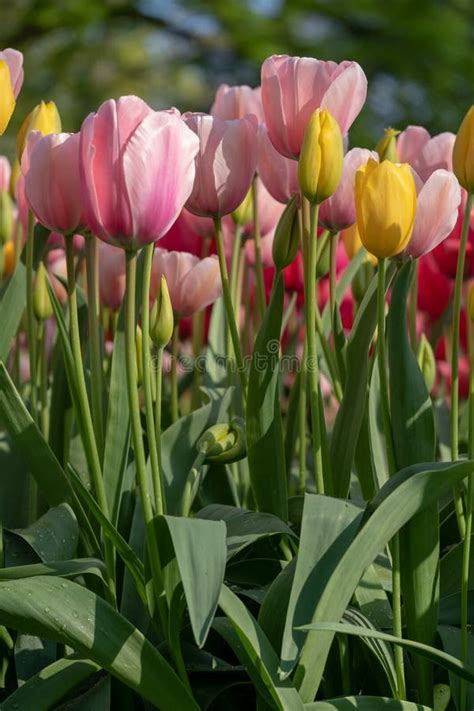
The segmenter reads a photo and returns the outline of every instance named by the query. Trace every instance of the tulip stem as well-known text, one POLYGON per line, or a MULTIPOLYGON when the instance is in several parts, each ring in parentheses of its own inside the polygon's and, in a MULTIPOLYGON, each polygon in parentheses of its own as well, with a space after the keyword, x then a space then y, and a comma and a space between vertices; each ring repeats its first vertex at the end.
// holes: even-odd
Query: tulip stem
POLYGON ((30 377, 30 387, 31 415, 36 424, 38 419, 37 402, 37 366, 35 322, 33 299, 34 275, 33 261, 34 257, 34 219, 33 214, 30 210, 28 213, 28 223, 26 247, 26 308, 27 324, 26 322, 29 359, 30 377))
MULTIPOLYGON (((468 625, 468 597, 471 546, 473 505, 474 472, 468 476, 467 491, 465 501, 465 508, 466 512, 465 521, 466 526, 463 542, 463 549, 461 579, 461 661, 467 665, 468 659, 468 642, 469 638, 468 625)), ((473 325, 468 314, 467 323, 469 360, 470 364, 468 423, 468 459, 474 459, 474 338, 473 325)), ((460 701, 460 711, 467 711, 467 685, 465 680, 461 678, 459 695, 460 701)))
POLYGON ((257 177, 255 176, 252 183, 252 199, 253 221, 253 230, 255 245, 255 265, 256 275, 257 297, 257 302, 261 320, 263 320, 266 308, 266 304, 264 278, 263 267, 261 252, 261 237, 259 220, 258 201, 258 188, 257 177))
POLYGON ((46 440, 48 439, 49 420, 48 415, 48 403, 47 399, 48 383, 48 365, 46 343, 46 325, 44 321, 39 323, 38 333, 38 372, 39 382, 40 404, 40 416, 41 430, 43 435, 46 440))
POLYGON ((310 204, 309 231, 304 229, 304 242, 305 280, 304 278, 306 333, 307 343, 306 372, 309 373, 313 455, 314 476, 317 494, 325 494, 322 458, 320 411, 319 402, 319 374, 316 331, 316 300, 317 278, 316 274, 317 254, 317 234, 318 204, 310 204))
MULTIPOLYGON (((467 197, 461 234, 456 273, 453 307, 452 341, 451 364, 452 375, 451 380, 451 460, 456 461, 459 457, 459 434, 458 430, 459 422, 458 412, 459 408, 459 374, 458 369, 461 303, 467 241, 469 229, 471 212, 473 201, 473 194, 471 191, 467 197)), ((455 509, 461 538, 465 537, 466 524, 464 516, 461 495, 459 487, 455 487, 454 492, 455 509)))
POLYGON ((306 394, 307 384, 305 363, 307 355, 307 340, 305 337, 303 348, 303 357, 302 362, 303 366, 300 370, 299 387, 298 423, 299 427, 299 448, 298 452, 299 458, 299 472, 300 494, 304 495, 306 487, 306 428, 307 406, 307 399, 306 394))
POLYGON ((334 330, 335 318, 335 313, 337 305, 336 298, 336 257, 338 242, 338 232, 329 232, 330 250, 330 258, 329 281, 330 312, 331 316, 331 325, 334 330))
POLYGON ((179 417, 179 397, 177 372, 178 356, 179 334, 179 322, 177 321, 174 326, 172 335, 171 346, 171 369, 170 374, 171 396, 171 417, 172 423, 176 422, 179 417))
POLYGON ((151 274, 155 244, 151 243, 145 247, 142 293, 142 311, 141 315, 142 329, 142 350, 143 384, 147 433, 149 453, 154 495, 155 512, 158 516, 164 513, 164 504, 163 487, 159 462, 153 408, 151 348, 150 341, 150 310, 149 306, 151 274))
POLYGON ((125 322, 125 345, 127 389, 129 404, 132 437, 138 485, 145 524, 146 538, 155 594, 161 619, 163 630, 167 631, 167 608, 164 596, 164 591, 160 557, 153 520, 154 516, 151 496, 148 487, 148 478, 142 432, 138 394, 138 375, 137 364, 136 337, 135 302, 137 258, 136 252, 126 252, 125 322))
MULTIPOLYGON (((75 414, 80 418, 82 423, 83 441, 84 448, 96 495, 98 504, 105 516, 109 518, 108 505, 102 475, 100 460, 94 433, 94 428, 88 398, 82 356, 78 316, 76 283, 74 263, 74 256, 73 235, 65 235, 66 250, 67 280, 70 320, 70 339, 74 368, 75 381, 80 412, 75 414)), ((114 546, 108 537, 104 537, 104 552, 107 571, 108 591, 110 600, 115 604, 115 579, 114 546)))
POLYGON ((418 290, 418 260, 416 259, 414 263, 411 286, 410 289, 409 318, 409 327, 411 347, 415 354, 417 354, 417 312, 418 290))
POLYGON ((246 400, 247 384, 247 379, 241 351, 239 335, 234 313, 224 250, 221 223, 220 217, 214 217, 216 243, 218 255, 223 292, 224 302, 227 320, 227 326, 230 331, 234 353, 237 363, 237 367, 241 383, 244 401, 246 400))
MULTIPOLYGON (((155 426, 155 435, 157 447, 158 460, 160 469, 162 469, 161 448, 161 419, 162 397, 162 379, 163 353, 164 349, 162 347, 158 347, 156 362, 156 393, 154 422, 155 426)), ((165 498, 163 494, 163 502, 165 505, 165 498)))
POLYGON ((97 238, 89 236, 85 238, 86 264, 88 303, 88 324, 90 343, 91 392, 93 422, 98 451, 102 459, 104 448, 104 426, 103 403, 103 377, 99 322, 97 284, 97 238))
MULTIPOLYGON (((390 417, 389 394, 386 365, 385 342, 385 297, 386 275, 386 258, 380 258, 378 264, 377 317, 378 332, 377 337, 377 356, 380 384, 380 396, 388 466, 390 476, 395 473, 395 461, 390 417)), ((392 540, 392 595, 393 629, 394 635, 402 638, 401 590, 400 567, 400 553, 399 538, 396 534, 392 540)), ((406 690, 404 674, 404 668, 403 649, 398 646, 394 646, 395 665, 398 691, 398 697, 402 700, 406 698, 406 690)))

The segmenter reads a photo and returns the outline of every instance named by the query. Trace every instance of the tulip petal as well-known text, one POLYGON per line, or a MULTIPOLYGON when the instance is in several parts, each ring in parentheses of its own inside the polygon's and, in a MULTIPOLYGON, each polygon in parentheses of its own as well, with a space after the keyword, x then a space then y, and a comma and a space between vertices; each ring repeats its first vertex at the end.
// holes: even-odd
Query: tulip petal
POLYGON ((339 123, 342 134, 346 134, 357 116, 360 112, 365 102, 367 94, 367 79, 361 67, 356 63, 351 62, 333 80, 327 90, 321 103, 321 108, 327 108, 339 123))

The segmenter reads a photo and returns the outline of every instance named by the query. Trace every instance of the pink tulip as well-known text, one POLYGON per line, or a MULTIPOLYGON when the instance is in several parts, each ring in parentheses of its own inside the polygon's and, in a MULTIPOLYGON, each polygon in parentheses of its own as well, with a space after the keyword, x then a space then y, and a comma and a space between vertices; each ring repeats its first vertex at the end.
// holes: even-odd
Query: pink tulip
POLYGON ((81 186, 87 226, 101 239, 129 250, 135 250, 162 237, 175 221, 191 191, 194 179, 194 158, 198 150, 198 142, 195 135, 186 126, 176 110, 155 112, 138 97, 126 96, 116 101, 110 100, 101 105, 97 113, 88 115, 81 128, 80 152, 81 186))
POLYGON ((286 204, 294 194, 299 192, 298 173, 298 167, 295 161, 285 157, 278 152, 270 141, 266 127, 263 124, 258 126, 258 163, 257 170, 262 182, 274 199, 282 203, 286 204))
POLYGON ((82 209, 80 197, 79 162, 79 134, 60 133, 43 136, 38 140, 37 131, 32 138, 33 149, 30 145, 27 152, 29 165, 25 177, 25 193, 29 206, 41 224, 53 231, 66 233, 74 231, 83 223, 82 209))
POLYGON ((47 268, 53 289, 60 303, 67 303, 67 291, 62 282, 67 280, 67 268, 65 254, 63 249, 54 249, 49 252, 47 256, 47 268))
POLYGON ((201 260, 193 255, 185 252, 170 252, 156 248, 153 261, 151 287, 150 292, 153 300, 156 294, 159 281, 163 274, 167 282, 173 309, 179 318, 189 316, 216 301, 222 294, 218 258, 214 255, 201 260))
POLYGON ((400 133, 397 139, 397 149, 399 158, 401 163, 408 163, 413 166, 426 143, 430 140, 430 134, 423 126, 409 125, 404 131, 400 133))
POLYGON ((224 120, 240 119, 250 114, 255 116, 259 123, 263 123, 263 109, 261 101, 261 91, 260 87, 252 88, 246 85, 234 86, 230 86, 226 84, 221 84, 217 90, 215 99, 210 111, 211 115, 215 116, 224 120))
POLYGON ((439 168, 446 170, 452 171, 453 167, 453 148, 456 137, 453 133, 441 133, 427 141, 421 150, 413 166, 420 177, 425 182, 433 172, 439 168))
POLYGON ((359 113, 366 99, 367 81, 364 72, 357 63, 348 61, 340 63, 309 58, 292 57, 284 55, 276 55, 268 58, 263 62, 261 74, 262 99, 265 121, 270 139, 277 151, 289 158, 298 158, 301 148, 305 129, 312 113, 319 107, 328 109, 339 123, 342 134, 346 133, 359 113))
POLYGON ((250 187, 256 168, 256 140, 257 120, 253 115, 240 119, 227 121, 205 114, 191 113, 184 116, 186 123, 199 138, 200 148, 196 158, 196 176, 193 189, 185 207, 196 215, 211 217, 222 216, 230 213, 242 203, 250 187))
POLYGON ((458 217, 458 210, 461 200, 461 190, 455 175, 445 170, 439 169, 432 173, 422 187, 417 196, 417 205, 413 231, 405 253, 413 258, 417 258, 430 252, 452 232, 458 217))
POLYGON ((126 270, 125 255, 123 250, 101 241, 99 244, 99 297, 102 304, 114 311, 119 310, 125 293, 125 272, 126 270))
POLYGON ((0 192, 5 192, 9 190, 11 173, 11 167, 8 158, 4 156, 0 156, 0 192))
POLYGON ((17 98, 22 86, 24 78, 23 61, 23 54, 18 50, 10 48, 7 48, 0 52, 0 60, 5 61, 9 69, 11 82, 15 98, 17 98))
POLYGON ((360 166, 365 165, 370 157, 378 161, 378 157, 375 152, 360 148, 354 148, 344 155, 342 176, 341 181, 335 193, 329 198, 321 203, 319 214, 319 223, 332 231, 337 232, 354 224, 356 220, 354 196, 354 190, 355 172, 360 166))

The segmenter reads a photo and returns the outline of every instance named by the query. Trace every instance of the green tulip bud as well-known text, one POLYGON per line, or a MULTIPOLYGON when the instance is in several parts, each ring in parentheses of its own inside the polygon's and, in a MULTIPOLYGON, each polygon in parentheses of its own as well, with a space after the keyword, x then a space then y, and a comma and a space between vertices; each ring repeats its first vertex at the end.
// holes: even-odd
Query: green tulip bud
POLYGON ((288 203, 280 218, 275 231, 272 250, 273 261, 278 271, 288 266, 295 258, 297 253, 300 241, 300 235, 298 211, 298 203, 299 199, 298 195, 294 195, 288 203))
POLYGON ((36 319, 41 322, 46 320, 52 315, 53 310, 48 290, 48 285, 49 277, 45 266, 43 262, 41 262, 36 273, 33 295, 33 308, 36 319))
POLYGON ((11 238, 13 230, 13 203, 12 199, 7 191, 2 191, 0 194, 0 243, 4 244, 11 238))
POLYGON ((436 365, 435 358, 432 347, 425 335, 422 334, 419 345, 418 350, 417 358, 419 366, 424 378, 426 386, 430 393, 435 383, 436 373, 436 365))
POLYGON ((150 338, 158 347, 163 348, 168 344, 172 337, 174 326, 174 321, 173 310, 165 276, 161 276, 160 285, 158 291, 150 316, 150 338))
POLYGON ((378 143, 375 149, 379 156, 380 161, 387 160, 397 163, 400 162, 396 144, 396 136, 401 132, 388 126, 383 136, 378 143))
POLYGON ((206 461, 219 463, 223 464, 238 461, 246 456, 246 447, 243 421, 239 418, 234 418, 230 424, 217 424, 207 429, 200 438, 197 443, 198 450, 206 455, 206 461))

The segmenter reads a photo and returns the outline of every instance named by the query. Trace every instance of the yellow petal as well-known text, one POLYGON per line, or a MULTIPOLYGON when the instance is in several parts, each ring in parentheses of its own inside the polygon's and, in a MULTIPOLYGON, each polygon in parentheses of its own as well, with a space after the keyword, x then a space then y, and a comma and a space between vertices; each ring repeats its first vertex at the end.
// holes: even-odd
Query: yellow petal
POLYGON ((16 103, 8 64, 4 60, 0 60, 0 135, 3 135, 8 125, 15 108, 16 103))

